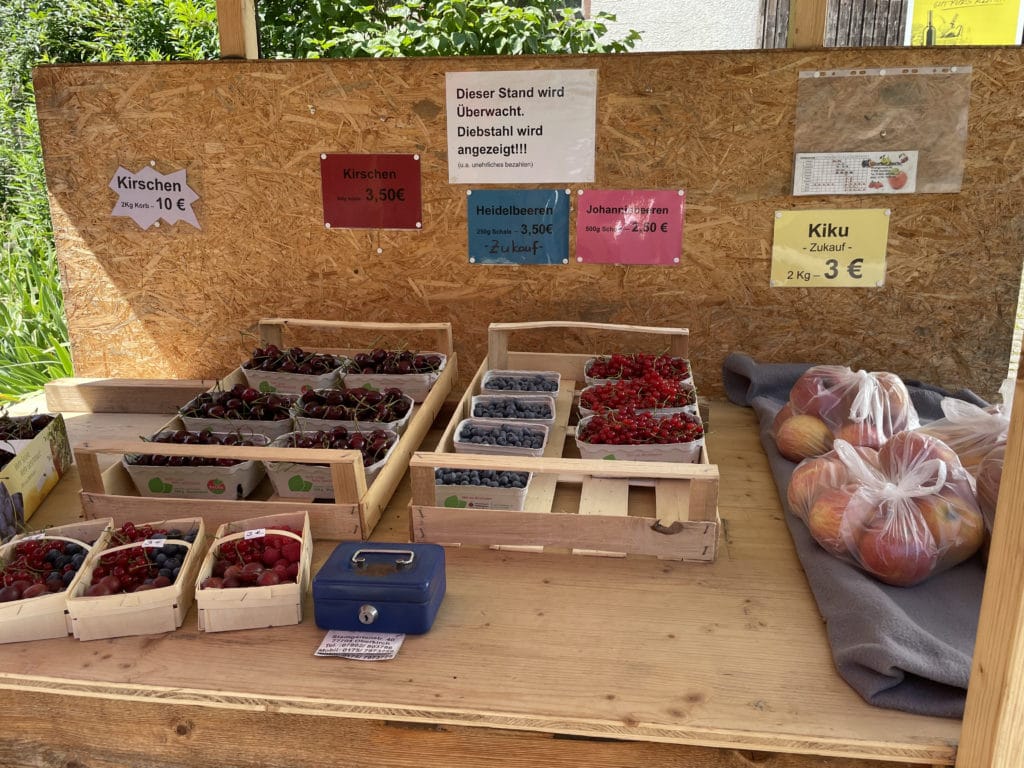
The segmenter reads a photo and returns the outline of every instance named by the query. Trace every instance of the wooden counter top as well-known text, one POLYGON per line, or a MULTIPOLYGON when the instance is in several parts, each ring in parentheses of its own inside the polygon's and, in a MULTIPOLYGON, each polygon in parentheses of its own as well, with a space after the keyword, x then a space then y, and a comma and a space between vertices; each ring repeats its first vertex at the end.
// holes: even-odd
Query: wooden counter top
MULTIPOLYGON (((690 766, 733 765, 810 766, 821 762, 793 755, 830 755, 833 766, 952 765, 962 723, 870 707, 837 676, 823 626, 792 545, 751 410, 716 401, 712 406, 709 452, 721 471, 720 510, 726 533, 718 562, 708 565, 643 558, 615 559, 449 548, 447 594, 431 633, 407 638, 397 659, 389 662, 356 662, 312 656, 324 633, 314 625, 311 598, 307 598, 302 625, 216 634, 199 634, 194 607, 180 630, 162 635, 83 642, 71 638, 0 646, 0 704, 13 718, 0 741, 0 765, 71 765, 68 758, 103 767, 103 743, 119 755, 112 765, 347 765, 336 752, 343 734, 366 759, 351 765, 475 765, 474 749, 521 750, 523 765, 638 765, 652 760, 690 766), (251 738, 273 741, 261 763, 258 748, 234 744, 251 738), (146 744, 168 750, 162 758, 144 756, 146 744), (87 738, 69 731, 76 722, 95 735, 87 738), (62 755, 63 762, 45 762, 42 753, 62 755), (555 738, 551 735, 590 737, 599 741, 555 738), (780 753, 760 757, 747 750, 780 753)), ((92 414, 67 419, 73 442, 102 429, 134 435, 167 421, 163 416, 92 414)), ((33 527, 73 520, 79 512, 75 472, 70 473, 31 520, 33 527)), ((408 478, 373 535, 376 540, 407 541, 408 478)), ((333 549, 330 542, 317 543, 314 571, 333 549)))

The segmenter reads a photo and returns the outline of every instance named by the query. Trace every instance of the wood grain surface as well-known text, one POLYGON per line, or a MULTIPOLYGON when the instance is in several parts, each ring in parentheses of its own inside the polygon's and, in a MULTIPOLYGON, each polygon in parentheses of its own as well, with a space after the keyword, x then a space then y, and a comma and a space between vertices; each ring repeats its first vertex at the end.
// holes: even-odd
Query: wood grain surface
MULTIPOLYGON (((381 664, 314 658, 323 633, 314 625, 308 596, 301 625, 205 635, 198 631, 194 608, 179 631, 157 635, 82 642, 70 638, 6 645, 0 655, 0 707, 17 713, 0 738, 0 765, 162 766, 227 764, 244 766, 343 765, 480 764, 485 749, 529 765, 640 765, 651 759, 670 765, 776 766, 855 765, 894 762, 940 766, 954 761, 961 723, 869 707, 836 674, 821 621, 786 530, 750 410, 713 403, 714 451, 723 476, 720 509, 727 535, 715 564, 664 562, 651 558, 585 558, 465 548, 447 550, 448 592, 432 631, 408 637, 397 659, 381 664), (72 723, 98 725, 86 735, 71 733, 72 723), (201 753, 188 764, 183 752, 190 743, 201 753), (339 746, 346 732, 355 738, 346 751, 339 746), (251 730, 261 738, 252 741, 237 734, 251 730)), ((374 539, 406 541, 409 488, 407 479, 398 489, 374 539)), ((58 488, 33 520, 37 525, 76 517, 67 489, 58 488)), ((321 541, 314 550, 314 572, 331 551, 333 544, 321 541)))

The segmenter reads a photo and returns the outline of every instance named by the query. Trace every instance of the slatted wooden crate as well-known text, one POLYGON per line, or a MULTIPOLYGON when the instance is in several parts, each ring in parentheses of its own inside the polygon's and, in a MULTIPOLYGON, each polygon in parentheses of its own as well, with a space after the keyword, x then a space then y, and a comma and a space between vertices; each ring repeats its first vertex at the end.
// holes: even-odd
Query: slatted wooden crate
MULTIPOLYGON (((285 346, 285 332, 290 329, 342 335, 359 334, 382 344, 384 338, 399 343, 416 336, 430 337, 430 348, 447 354, 447 364, 423 402, 416 404, 411 420, 386 464, 368 488, 359 452, 287 448, 160 444, 160 454, 295 462, 307 464, 329 463, 334 487, 334 500, 284 499, 275 494, 268 478, 246 499, 176 499, 139 496, 127 472, 118 464, 101 473, 98 454, 153 453, 153 445, 140 440, 91 440, 73 446, 82 485, 82 503, 86 518, 109 517, 116 524, 166 519, 170 517, 201 516, 211 528, 244 518, 309 511, 311 533, 315 539, 356 540, 369 536, 405 474, 410 458, 426 436, 458 377, 450 323, 381 323, 288 319, 263 319, 259 325, 261 342, 285 346)), ((222 389, 246 381, 239 367, 217 384, 222 389)), ((356 348, 302 347, 306 349, 354 355, 356 348)), ((164 428, 183 428, 179 418, 173 418, 164 428)), ((139 388, 140 400, 150 389, 139 388)), ((140 412, 146 409, 145 403, 139 403, 140 412)))
MULTIPOLYGON (((583 365, 593 354, 520 352, 509 350, 510 334, 523 331, 575 331, 664 337, 669 354, 688 358, 688 331, 684 329, 574 322, 492 324, 489 329, 489 353, 463 396, 434 452, 416 452, 410 463, 412 498, 410 521, 410 539, 451 545, 484 546, 611 556, 650 555, 665 559, 711 562, 716 558, 721 524, 717 508, 719 469, 710 462, 706 444, 697 463, 635 462, 580 459, 573 439, 574 399, 583 380, 583 365), (556 401, 556 416, 543 457, 525 458, 455 453, 453 440, 457 424, 470 413, 472 397, 479 394, 484 373, 489 369, 558 371, 562 378, 556 401), (440 467, 534 472, 523 511, 437 507, 433 472, 440 467)), ((619 351, 632 351, 627 340, 619 351)))

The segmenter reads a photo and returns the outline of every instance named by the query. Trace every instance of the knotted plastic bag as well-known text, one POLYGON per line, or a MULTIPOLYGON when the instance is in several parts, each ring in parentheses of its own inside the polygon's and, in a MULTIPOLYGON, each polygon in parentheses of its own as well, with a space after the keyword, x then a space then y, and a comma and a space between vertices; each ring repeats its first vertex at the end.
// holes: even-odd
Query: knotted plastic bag
POLYGON ((877 452, 869 448, 854 446, 844 440, 836 440, 832 451, 824 456, 803 461, 794 472, 787 492, 791 510, 807 524, 813 538, 826 550, 853 563, 887 584, 910 587, 967 559, 979 549, 984 538, 984 524, 969 477, 953 451, 936 438, 918 432, 904 431, 890 438, 877 452))
POLYGON ((973 477, 977 476, 982 459, 995 448, 1005 445, 1009 426, 1013 387, 1010 380, 1010 386, 1004 385, 1002 389, 1004 402, 1000 405, 993 405, 986 408, 955 398, 943 398, 940 404, 944 417, 920 427, 920 431, 940 439, 956 452, 963 465, 973 477))
POLYGON ((835 440, 843 440, 854 445, 879 449, 893 434, 920 426, 919 418, 904 382, 894 373, 857 371, 841 366, 822 365, 809 368, 795 383, 790 392, 789 401, 780 411, 773 425, 773 436, 781 455, 794 461, 827 453, 835 440))

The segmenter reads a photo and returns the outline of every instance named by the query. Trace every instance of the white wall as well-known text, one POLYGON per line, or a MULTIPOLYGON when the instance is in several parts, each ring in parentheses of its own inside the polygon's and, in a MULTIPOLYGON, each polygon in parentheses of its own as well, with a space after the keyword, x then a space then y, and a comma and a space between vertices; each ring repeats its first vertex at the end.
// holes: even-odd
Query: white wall
POLYGON ((617 21, 609 24, 609 34, 620 38, 632 28, 640 32, 642 39, 634 51, 736 50, 759 47, 760 27, 760 0, 590 0, 591 17, 602 11, 616 15, 617 21))

